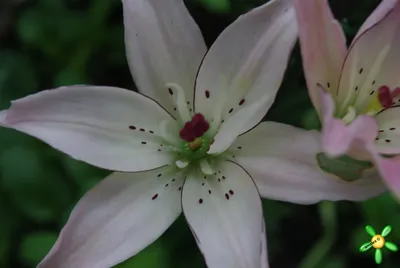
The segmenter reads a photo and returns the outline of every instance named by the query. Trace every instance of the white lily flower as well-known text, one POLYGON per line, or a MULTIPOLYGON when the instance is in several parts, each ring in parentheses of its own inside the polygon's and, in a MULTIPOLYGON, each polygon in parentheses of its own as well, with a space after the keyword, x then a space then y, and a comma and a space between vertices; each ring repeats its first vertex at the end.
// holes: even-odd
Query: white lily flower
POLYGON ((55 245, 38 267, 63 268, 88 267, 92 268, 109 267, 126 260, 157 239, 173 222, 183 212, 209 267, 221 268, 228 267, 254 268, 268 267, 266 237, 259 191, 265 197, 299 203, 311 203, 323 200, 362 200, 381 193, 384 187, 375 175, 353 183, 345 182, 319 169, 315 156, 320 150, 318 132, 301 130, 290 126, 271 122, 258 124, 271 106, 282 80, 291 50, 296 40, 297 28, 294 12, 290 0, 278 0, 272 1, 242 16, 224 31, 206 54, 206 47, 199 29, 187 11, 182 0, 123 0, 127 55, 132 74, 141 94, 118 88, 94 86, 70 86, 42 92, 13 102, 9 110, 0 112, 2 124, 36 137, 77 159, 99 167, 116 171, 87 193, 76 206, 55 245))

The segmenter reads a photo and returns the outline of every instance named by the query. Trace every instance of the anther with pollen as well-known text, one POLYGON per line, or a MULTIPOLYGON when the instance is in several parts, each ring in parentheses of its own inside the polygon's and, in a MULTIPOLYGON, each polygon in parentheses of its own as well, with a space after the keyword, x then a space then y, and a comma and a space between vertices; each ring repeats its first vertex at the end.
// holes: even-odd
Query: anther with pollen
POLYGON ((202 137, 205 132, 209 129, 209 123, 207 122, 202 114, 196 114, 192 117, 191 121, 185 123, 184 127, 180 132, 180 137, 184 140, 188 142, 195 142, 196 138, 202 137))

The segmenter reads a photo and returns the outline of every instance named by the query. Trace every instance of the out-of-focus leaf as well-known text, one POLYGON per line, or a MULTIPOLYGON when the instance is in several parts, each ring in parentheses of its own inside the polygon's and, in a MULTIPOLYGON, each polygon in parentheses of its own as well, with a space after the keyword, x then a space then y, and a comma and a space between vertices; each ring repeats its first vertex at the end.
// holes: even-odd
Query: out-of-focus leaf
POLYGON ((37 221, 41 221, 45 222, 54 220, 61 216, 64 210, 72 201, 70 193, 67 184, 63 181, 62 176, 51 164, 51 159, 46 158, 38 152, 32 150, 28 147, 13 147, 4 151, 0 157, 0 170, 2 177, 4 190, 8 193, 13 202, 29 217, 37 221))
POLYGON ((231 7, 231 5, 230 0, 200 0, 200 3, 206 8, 212 12, 219 13, 227 13, 230 11, 231 7))
POLYGON ((36 92, 37 86, 37 81, 35 75, 34 69, 31 63, 28 58, 24 55, 20 53, 9 50, 5 50, 0 52, 0 110, 8 107, 11 100, 14 100, 36 92))
POLYGON ((8 267, 8 262, 10 259, 10 253, 12 242, 12 237, 15 233, 15 232, 20 226, 18 222, 19 218, 15 211, 13 211, 11 206, 4 199, 2 195, 0 198, 0 267, 8 267))
POLYGON ((19 254, 22 260, 27 264, 33 267, 37 265, 49 251, 54 244, 57 239, 57 234, 53 232, 48 232, 45 231, 41 232, 37 232, 29 234, 24 238, 20 246, 19 254))
POLYGON ((334 158, 327 156, 323 153, 318 153, 316 156, 319 167, 326 172, 333 174, 339 177, 345 181, 354 181, 360 179, 362 176, 362 172, 368 169, 372 168, 372 163, 364 161, 357 160, 345 155, 334 158))
POLYGON ((146 248, 138 254, 124 262, 114 267, 117 268, 135 268, 139 267, 154 268, 166 268, 173 267, 168 264, 170 263, 168 250, 164 246, 162 242, 158 240, 146 248))
POLYGON ((316 109, 308 109, 310 110, 306 110, 302 118, 302 124, 305 129, 310 130, 319 130, 321 129, 321 125, 318 114, 317 113, 315 110, 316 109))

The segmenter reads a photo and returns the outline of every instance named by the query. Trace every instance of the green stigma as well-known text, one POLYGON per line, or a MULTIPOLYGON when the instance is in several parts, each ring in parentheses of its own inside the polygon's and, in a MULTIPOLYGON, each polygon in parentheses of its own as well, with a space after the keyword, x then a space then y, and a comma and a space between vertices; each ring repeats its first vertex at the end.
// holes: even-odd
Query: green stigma
POLYGON ((199 160, 203 158, 207 157, 207 153, 210 147, 214 140, 206 135, 204 135, 204 136, 196 138, 194 141, 190 142, 185 142, 182 147, 181 152, 181 156, 182 156, 189 161, 199 160))

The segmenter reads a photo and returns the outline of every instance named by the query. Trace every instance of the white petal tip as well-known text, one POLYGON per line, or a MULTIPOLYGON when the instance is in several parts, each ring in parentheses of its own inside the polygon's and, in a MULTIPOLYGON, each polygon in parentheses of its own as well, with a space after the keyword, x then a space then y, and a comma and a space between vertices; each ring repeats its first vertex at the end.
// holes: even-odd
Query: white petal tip
POLYGON ((175 163, 178 168, 182 169, 188 166, 189 162, 187 161, 181 160, 177 160, 175 163))

